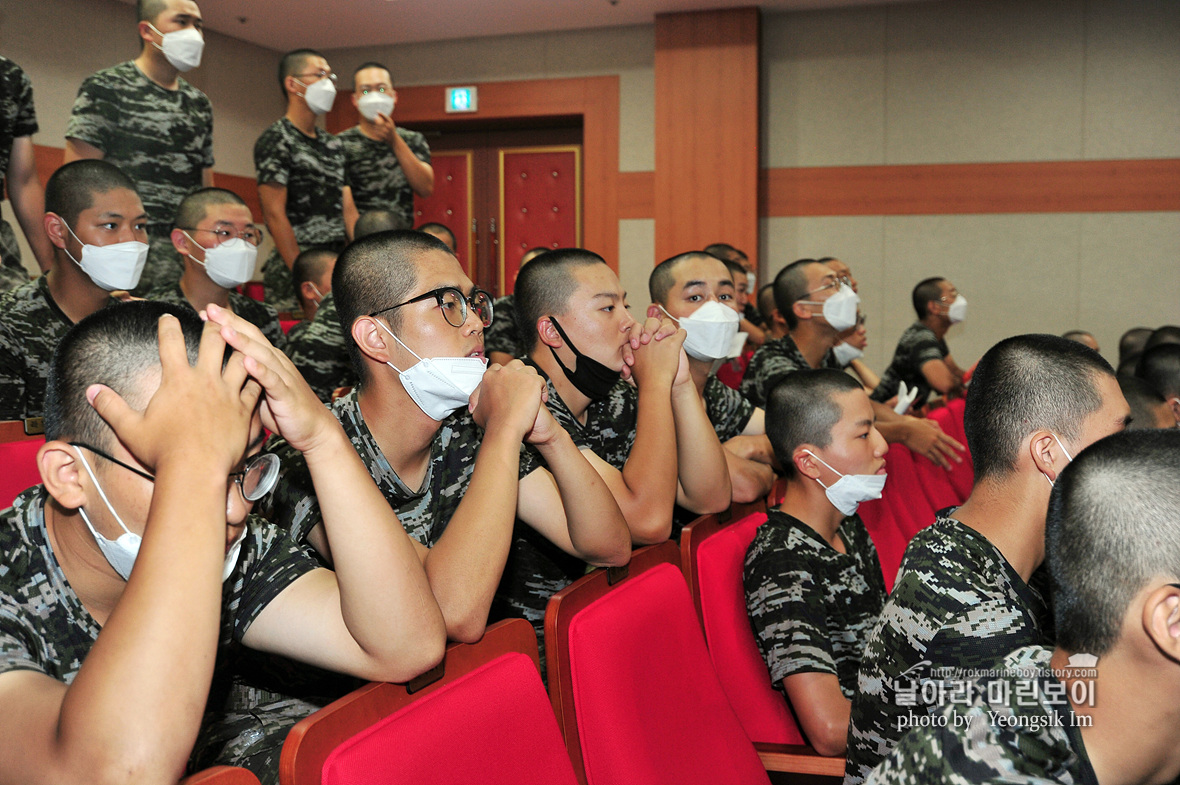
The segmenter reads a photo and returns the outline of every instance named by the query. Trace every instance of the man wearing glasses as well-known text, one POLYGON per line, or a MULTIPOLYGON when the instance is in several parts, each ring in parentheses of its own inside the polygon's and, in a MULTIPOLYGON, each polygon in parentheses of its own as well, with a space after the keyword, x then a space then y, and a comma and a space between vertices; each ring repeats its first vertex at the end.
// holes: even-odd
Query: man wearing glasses
POLYGON ((47 442, 37 456, 42 484, 24 491, 0 519, 0 783, 175 782, 186 770, 221 763, 248 766, 266 783, 276 783, 279 753, 288 728, 315 707, 302 701, 267 699, 243 689, 242 656, 246 651, 285 657, 369 680, 404 681, 433 666, 444 654, 443 620, 413 548, 335 419, 314 397, 289 361, 248 322, 211 303, 205 325, 189 309, 145 300, 105 308, 76 325, 62 341, 52 367, 46 419, 47 442), (277 458, 259 453, 266 428, 301 448, 316 482, 336 570, 325 570, 274 526, 250 512, 275 481, 277 458))
MULTIPOLYGON (((471 642, 482 636, 519 521, 539 533, 549 547, 570 558, 597 565, 621 565, 629 560, 632 540, 610 490, 542 403, 544 382, 536 372, 519 361, 485 368, 483 332, 493 319, 490 295, 474 286, 448 248, 436 238, 416 230, 378 233, 355 241, 340 255, 333 273, 332 294, 360 383, 331 408, 415 546, 443 614, 450 639, 471 642)), ((271 449, 284 460, 279 483, 268 502, 268 517, 301 543, 307 540, 327 560, 335 560, 335 546, 324 537, 322 492, 294 443, 280 442, 271 449)), ((515 574, 527 566, 509 563, 506 571, 515 574)))
POLYGON ((932 277, 922 281, 913 289, 912 300, 918 320, 906 329, 899 340, 893 359, 870 398, 876 401, 887 401, 898 394, 901 382, 905 382, 909 388, 919 390, 912 406, 919 408, 925 405, 932 391, 945 396, 962 397, 965 393, 962 379, 965 372, 954 362, 944 338, 951 325, 966 320, 967 302, 950 281, 940 277, 932 277))
POLYGON ((315 247, 339 251, 347 241, 347 234, 357 219, 351 191, 345 183, 343 148, 338 138, 316 127, 316 118, 331 110, 336 94, 336 76, 324 57, 312 49, 297 49, 282 56, 277 77, 287 103, 286 114, 260 135, 253 150, 263 216, 275 246, 265 264, 266 302, 280 312, 291 312, 299 306, 293 292, 291 269, 300 251, 315 247))
POLYGON ((397 98, 388 69, 380 63, 368 62, 358 67, 354 75, 354 90, 352 101, 359 113, 359 123, 338 136, 344 147, 346 181, 352 192, 358 215, 375 210, 389 210, 397 216, 396 229, 411 229, 414 224, 413 196, 429 197, 433 193, 434 179, 429 147, 423 134, 396 126, 392 118, 397 98))
POLYGON ((148 293, 146 298, 188 307, 199 313, 211 303, 230 310, 258 327, 272 345, 282 349, 284 338, 275 309, 234 291, 253 277, 256 265, 257 249, 264 236, 263 230, 256 226, 249 207, 233 192, 218 188, 205 188, 187 196, 178 209, 172 236, 173 245, 185 260, 185 272, 178 284, 158 287, 148 293))
POLYGON ((137 0, 137 36, 142 44, 137 58, 98 72, 87 78, 80 87, 66 131, 64 162, 87 158, 109 160, 131 177, 142 197, 149 217, 150 254, 137 291, 142 293, 156 286, 176 283, 184 268, 169 239, 172 218, 184 195, 201 186, 213 185, 212 106, 207 96, 179 75, 199 66, 204 46, 202 18, 197 4, 191 0, 137 0))

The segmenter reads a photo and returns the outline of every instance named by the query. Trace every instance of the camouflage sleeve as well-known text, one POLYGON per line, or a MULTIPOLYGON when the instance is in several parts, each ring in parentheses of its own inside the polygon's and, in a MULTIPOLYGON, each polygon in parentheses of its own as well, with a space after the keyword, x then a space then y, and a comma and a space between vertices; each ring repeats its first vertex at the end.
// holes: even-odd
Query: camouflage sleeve
POLYGON ((708 416, 714 427, 720 441, 724 442, 742 433, 754 412, 755 407, 742 394, 719 381, 716 377, 710 376, 704 391, 704 400, 708 416))
POLYGON ((754 382, 756 400, 765 402, 776 384, 784 378, 800 369, 790 358, 779 355, 773 355, 766 358, 759 367, 754 382))
POLYGON ((25 72, 21 71, 19 93, 15 100, 17 108, 17 115, 13 122, 12 133, 12 138, 18 138, 35 134, 39 129, 36 118, 31 81, 25 72))
POLYGON ((5 597, 0 599, 0 674, 11 671, 22 670, 32 670, 47 674, 43 659, 37 655, 42 646, 37 646, 42 639, 38 631, 40 625, 34 623, 17 607, 5 597))
POLYGON ((767 663, 772 682, 776 687, 784 677, 798 673, 815 672, 838 675, 822 595, 826 588, 818 583, 814 572, 806 562, 795 557, 783 544, 778 547, 766 547, 754 554, 744 571, 744 580, 747 608, 759 647, 767 663))
POLYGON ((239 566, 226 602, 233 628, 232 633, 233 639, 239 642, 259 614, 292 583, 305 574, 320 566, 300 543, 286 536, 281 529, 258 516, 252 516, 248 520, 247 542, 243 544, 239 566))
POLYGON ((283 440, 279 439, 267 448, 268 452, 278 455, 280 459, 279 475, 274 490, 259 503, 258 512, 278 528, 288 532, 290 540, 301 545, 305 543, 308 534, 322 519, 311 476, 302 455, 283 440))
POLYGON ((321 401, 330 402, 333 390, 343 386, 354 386, 356 382, 355 373, 345 345, 319 329, 314 321, 309 327, 304 329, 298 341, 292 341, 287 344, 286 353, 321 401))
POLYGON ((938 340, 931 335, 923 334, 910 346, 910 356, 916 371, 920 371, 921 366, 931 360, 941 360, 945 357, 946 353, 938 340))
POLYGON ((426 163, 431 163, 431 153, 428 144, 424 135, 420 133, 415 132, 411 138, 407 140, 408 145, 415 156, 420 160, 426 163))
POLYGON ((286 187, 288 183, 290 164, 290 150, 278 127, 272 125, 257 140, 254 149, 254 158, 258 184, 271 184, 286 187))
POLYGON ((26 390, 24 353, 20 342, 0 324, 0 420, 8 420, 19 419, 25 416, 26 404, 26 390))
POLYGON ((212 109, 211 103, 207 97, 202 94, 204 101, 203 114, 207 116, 208 132, 204 137, 204 145, 202 151, 202 164, 203 168, 212 168, 215 162, 213 150, 213 129, 214 115, 212 109))
POLYGON ((66 139, 73 138, 91 145, 104 152, 109 149, 111 140, 118 130, 118 121, 119 109, 109 88, 102 84, 96 76, 92 75, 83 81, 73 106, 65 134, 66 139))

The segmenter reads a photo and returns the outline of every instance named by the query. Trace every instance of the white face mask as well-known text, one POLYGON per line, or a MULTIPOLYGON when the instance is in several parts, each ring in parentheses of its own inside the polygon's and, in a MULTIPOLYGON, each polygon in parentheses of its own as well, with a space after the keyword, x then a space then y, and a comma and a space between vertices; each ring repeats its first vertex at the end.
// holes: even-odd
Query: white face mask
POLYGON ((233 543, 227 552, 224 560, 222 582, 224 583, 232 575, 240 556, 241 547, 248 530, 247 525, 233 543))
POLYGON ((660 305, 661 310, 680 325, 688 333, 684 342, 685 353, 697 360, 710 361, 726 358, 737 333, 741 317, 734 310, 712 299, 691 314, 680 319, 673 317, 660 305))
POLYGON ((416 364, 403 372, 390 362, 385 363, 399 373, 399 378, 404 388, 414 402, 432 419, 441 421, 453 412, 469 404, 470 396, 481 382, 487 366, 487 359, 475 357, 455 357, 421 358, 392 333, 382 322, 378 323, 394 340, 418 359, 416 364))
POLYGON ((152 44, 162 51, 169 63, 180 72, 186 72, 199 66, 205 44, 202 33, 195 28, 187 28, 167 33, 162 33, 153 25, 148 24, 156 33, 161 35, 162 44, 152 44))
POLYGON ((305 87, 305 101, 310 109, 317 115, 324 115, 332 109, 337 93, 334 81, 330 78, 324 77, 310 85, 306 85, 296 79, 297 83, 305 87))
POLYGON ((948 319, 953 324, 965 321, 967 314, 967 299, 960 293, 950 305, 947 312, 948 319))
POLYGON ((375 122, 379 114, 389 116, 396 102, 391 94, 376 92, 371 92, 358 98, 358 109, 361 115, 370 122, 375 122))
MULTIPOLYGON (((1073 459, 1055 434, 1052 434, 1054 439, 1070 463, 1072 463, 1073 459)), ((1054 481, 1047 476, 1047 475, 1042 474, 1052 487, 1056 487, 1054 481)))
POLYGON ((808 449, 806 452, 832 471, 840 475, 840 479, 830 486, 824 486, 822 482, 816 478, 817 482, 825 488, 825 494, 834 507, 846 517, 855 514, 861 502, 877 499, 881 498, 887 475, 883 474, 865 475, 846 475, 840 473, 808 449))
POLYGON ((757 279, 756 273, 751 271, 746 273, 748 285, 747 292, 750 293, 757 293, 756 283, 757 279))
POLYGON ((863 356, 863 351, 845 341, 840 343, 833 347, 833 351, 836 359, 841 367, 845 367, 854 360, 863 356))
MULTIPOLYGON (((65 249, 67 256, 79 266, 96 285, 108 291, 131 290, 137 285, 145 265, 149 248, 148 244, 136 241, 129 241, 102 246, 96 246, 83 243, 82 247, 81 260, 76 259, 65 249)), ((63 219, 62 223, 76 240, 82 242, 63 219)))
POLYGON ((186 232, 186 236, 205 251, 205 261, 201 262, 190 254, 193 261, 203 266, 210 279, 219 286, 228 289, 233 289, 247 282, 253 277, 257 258, 257 247, 239 237, 233 238, 211 248, 203 248, 186 232))
POLYGON ((734 337, 727 351, 725 359, 740 357, 749 336, 747 332, 738 332, 734 337))
MULTIPOLYGON (((832 328, 838 331, 846 330, 856 325, 860 298, 847 284, 840 284, 838 291, 822 303, 822 312, 823 317, 832 328)), ((815 301, 800 300, 805 304, 821 304, 815 301)))

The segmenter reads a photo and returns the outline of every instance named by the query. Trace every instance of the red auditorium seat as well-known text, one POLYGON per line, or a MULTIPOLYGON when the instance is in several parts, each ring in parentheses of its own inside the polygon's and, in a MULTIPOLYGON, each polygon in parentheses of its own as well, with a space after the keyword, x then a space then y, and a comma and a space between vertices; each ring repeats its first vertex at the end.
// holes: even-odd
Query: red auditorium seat
POLYGON ((682 785, 765 785, 770 782, 760 759, 729 703, 713 669, 680 565, 680 552, 674 542, 637 549, 628 567, 596 570, 551 597, 546 614, 547 667, 554 709, 580 782, 590 785, 631 785, 672 782, 682 785))
POLYGON ((540 677, 535 631, 523 618, 493 623, 477 644, 451 644, 441 665, 407 685, 372 683, 333 703, 297 724, 286 739, 280 761, 280 782, 284 785, 364 785, 371 783, 425 783, 455 785, 477 782, 487 785, 572 785, 577 782, 540 677))
MULTIPOLYGON (((939 424, 944 431, 966 447, 967 442, 963 422, 965 399, 955 399, 931 412, 928 416, 939 424)), ((953 464, 952 469, 948 474, 948 478, 960 501, 965 501, 970 494, 974 481, 973 468, 970 453, 965 451, 962 464, 953 464)))
POLYGON ((216 766, 183 778, 178 785, 259 785, 259 780, 252 772, 243 768, 227 766, 216 766))
POLYGON ((887 591, 891 591, 905 551, 910 538, 903 533, 886 501, 882 499, 861 503, 858 512, 877 550, 883 573, 887 591))
POLYGON ((913 454, 903 445, 893 444, 886 455, 886 467, 888 478, 883 494, 882 499, 888 506, 901 532, 907 541, 921 529, 933 523, 936 510, 923 489, 921 480, 915 468, 913 454))
POLYGON ((279 324, 284 335, 288 333, 291 329, 293 327, 301 321, 300 319, 281 319, 279 324))
POLYGON ((261 302, 265 300, 265 287, 263 282, 255 281, 245 283, 242 287, 242 293, 255 300, 261 302))
POLYGON ((0 509, 8 508, 22 491, 41 482, 36 460, 36 455, 45 440, 41 432, 31 434, 26 431, 39 431, 44 428, 39 418, 27 421, 23 420, 0 421, 0 467, 4 467, 0 474, 0 509))
POLYGON ((712 663, 727 697, 749 738, 753 740, 766 768, 776 771, 834 776, 843 776, 845 759, 819 756, 806 742, 787 701, 771 684, 769 673, 749 623, 742 577, 746 552, 759 527, 768 519, 764 513, 754 513, 725 526, 714 516, 705 516, 684 529, 681 540, 682 565, 704 632, 712 663))

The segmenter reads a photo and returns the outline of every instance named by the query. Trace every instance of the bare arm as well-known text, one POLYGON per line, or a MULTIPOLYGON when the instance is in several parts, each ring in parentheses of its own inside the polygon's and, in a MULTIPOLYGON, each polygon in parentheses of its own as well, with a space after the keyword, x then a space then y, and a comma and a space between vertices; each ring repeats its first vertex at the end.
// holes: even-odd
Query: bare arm
POLYGON ((766 339, 766 334, 764 330, 750 322, 746 318, 742 318, 739 323, 739 330, 748 334, 748 342, 754 346, 760 346, 764 344, 766 339))
POLYGON ((867 366, 861 359, 858 358, 851 361, 850 365, 855 374, 858 376, 866 390, 871 391, 875 389, 880 383, 880 377, 867 366))
POLYGON ((933 389, 944 395, 954 392, 961 387, 961 376, 956 376, 947 362, 940 360, 929 360, 921 366, 922 375, 933 389))
POLYGON ((50 268, 53 258, 52 246, 43 227, 44 211, 44 191, 37 173, 32 137, 24 136, 13 140, 8 169, 6 175, 8 194, 15 214, 42 272, 47 272, 50 268))
POLYGON ((845 754, 851 707, 851 701, 843 696, 836 675, 829 673, 809 672, 789 675, 782 680, 791 704, 799 719, 804 735, 820 755, 841 756, 845 754))
POLYGON ((727 466, 732 492, 732 502, 747 503, 767 496, 773 486, 775 479, 775 472, 768 464, 740 457, 726 448, 723 452, 727 466))
POLYGON ((352 241, 354 234, 354 227, 359 216, 350 186, 343 186, 342 193, 343 217, 345 225, 347 240, 352 241))
POLYGON ((287 188, 273 183, 259 183, 258 190, 265 223, 277 249, 286 266, 290 269, 299 253, 299 249, 294 232, 286 213, 287 188))
MULTIPOLYGON (((674 415, 679 473, 678 504, 700 515, 723 511, 729 507, 733 499, 725 452, 708 417, 704 403, 686 371, 683 380, 678 378, 672 389, 672 407, 674 415)), ((682 363, 686 370, 687 363, 682 354, 682 363)))

